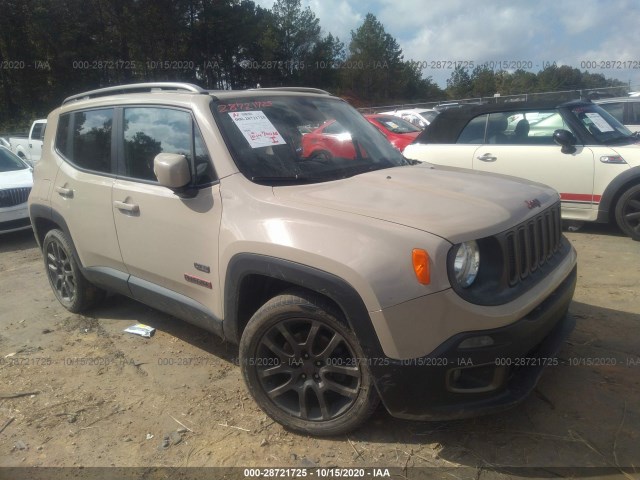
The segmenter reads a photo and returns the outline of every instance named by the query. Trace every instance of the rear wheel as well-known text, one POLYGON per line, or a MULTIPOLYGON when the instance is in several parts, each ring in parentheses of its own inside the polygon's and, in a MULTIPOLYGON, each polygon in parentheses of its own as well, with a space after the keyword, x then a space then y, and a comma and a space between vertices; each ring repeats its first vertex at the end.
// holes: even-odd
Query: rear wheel
POLYGON ((640 184, 633 186, 623 193, 616 204, 615 213, 616 222, 622 231, 636 241, 640 241, 640 184))
POLYGON ((61 230, 54 229, 49 231, 46 235, 43 242, 43 249, 45 265, 49 281, 53 291, 58 300, 65 308, 74 313, 78 313, 92 306, 104 297, 104 291, 92 285, 82 274, 73 253, 69 239, 61 230))
POLYGON ((245 329, 240 344, 240 353, 243 376, 250 391, 260 407, 274 420, 293 430, 317 436, 342 434, 354 429, 363 423, 375 409, 379 400, 366 362, 362 362, 364 355, 353 332, 343 323, 341 314, 319 296, 303 291, 291 291, 273 298, 256 312, 245 329))

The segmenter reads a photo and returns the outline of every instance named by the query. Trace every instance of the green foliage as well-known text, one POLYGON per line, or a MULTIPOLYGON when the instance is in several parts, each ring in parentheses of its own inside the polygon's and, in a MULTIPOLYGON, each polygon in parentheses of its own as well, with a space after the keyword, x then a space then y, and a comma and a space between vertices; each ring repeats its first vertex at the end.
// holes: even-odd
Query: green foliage
POLYGON ((472 70, 458 66, 447 81, 446 93, 449 98, 456 99, 490 97, 497 93, 503 95, 543 92, 550 92, 624 86, 624 83, 613 79, 606 79, 602 74, 593 74, 567 66, 559 66, 553 64, 547 66, 536 74, 522 70, 517 70, 513 72, 502 71, 494 71, 486 67, 477 66, 472 70))
MULTIPOLYGON (((400 46, 373 14, 367 14, 362 24, 352 32, 348 48, 337 38, 321 31, 319 20, 309 7, 303 8, 300 0, 277 0, 270 11, 246 0, 0 0, 0 60, 6 68, 0 68, 0 132, 26 130, 33 119, 43 117, 69 95, 105 86, 144 81, 187 81, 212 89, 239 89, 260 86, 308 86, 326 89, 347 98, 358 106, 442 99, 446 94, 429 78, 424 78, 418 64, 405 60, 400 46)), ((455 69, 447 83, 446 96, 458 98, 562 89, 595 88, 620 84, 601 75, 578 71, 569 67, 552 65, 537 74, 523 71, 499 72, 478 68, 471 70, 455 69)))
POLYGON ((349 54, 343 65, 341 85, 346 88, 350 97, 364 101, 382 102, 400 98, 410 98, 435 99, 441 97, 441 90, 429 79, 423 79, 420 69, 414 63, 404 60, 402 51, 396 40, 385 31, 384 27, 373 14, 368 13, 361 26, 351 33, 351 41, 349 45, 349 54))

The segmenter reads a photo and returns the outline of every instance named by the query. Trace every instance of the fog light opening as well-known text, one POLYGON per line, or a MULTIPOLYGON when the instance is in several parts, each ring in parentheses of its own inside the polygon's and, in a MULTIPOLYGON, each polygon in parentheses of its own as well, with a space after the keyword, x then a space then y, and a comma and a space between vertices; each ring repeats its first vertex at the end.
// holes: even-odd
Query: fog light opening
POLYGON ((448 390, 457 393, 482 393, 496 390, 502 387, 506 378, 507 369, 503 366, 497 366, 494 364, 486 364, 478 366, 467 368, 454 369, 449 372, 447 384, 448 390))
POLYGON ((459 344, 458 348, 463 349, 475 348, 479 348, 491 346, 495 343, 492 337, 485 335, 480 336, 472 337, 466 339, 459 344))

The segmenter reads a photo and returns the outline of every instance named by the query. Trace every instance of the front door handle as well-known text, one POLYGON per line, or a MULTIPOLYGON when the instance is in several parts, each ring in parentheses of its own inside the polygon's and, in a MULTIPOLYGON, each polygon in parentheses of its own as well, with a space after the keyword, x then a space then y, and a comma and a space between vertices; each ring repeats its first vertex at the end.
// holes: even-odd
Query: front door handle
POLYGON ((116 208, 122 211, 135 214, 139 213, 139 206, 136 204, 131 204, 119 201, 114 201, 113 203, 116 208))
POLYGON ((493 162, 497 160, 497 157, 494 156, 490 153, 485 153, 484 155, 476 157, 479 160, 486 162, 493 162))
POLYGON ((65 198, 73 198, 73 193, 74 193, 73 189, 65 188, 66 187, 57 186, 56 189, 57 193, 61 196, 65 198))

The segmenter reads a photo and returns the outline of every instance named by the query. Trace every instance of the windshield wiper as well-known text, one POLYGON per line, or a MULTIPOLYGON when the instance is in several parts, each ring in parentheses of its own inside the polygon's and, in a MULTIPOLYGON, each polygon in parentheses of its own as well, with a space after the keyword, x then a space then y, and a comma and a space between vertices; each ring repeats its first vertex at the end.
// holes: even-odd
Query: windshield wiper
POLYGON ((294 175, 292 176, 255 176, 251 177, 251 181, 258 183, 262 183, 269 184, 273 183, 284 184, 298 184, 313 183, 325 181, 329 179, 326 177, 315 177, 300 175, 294 175))

